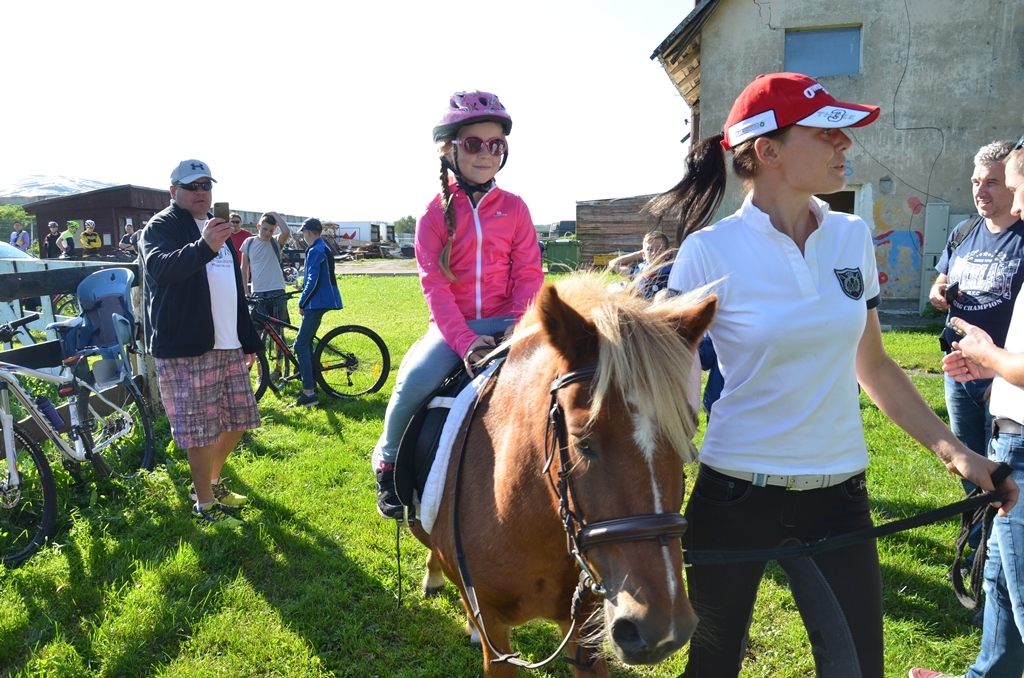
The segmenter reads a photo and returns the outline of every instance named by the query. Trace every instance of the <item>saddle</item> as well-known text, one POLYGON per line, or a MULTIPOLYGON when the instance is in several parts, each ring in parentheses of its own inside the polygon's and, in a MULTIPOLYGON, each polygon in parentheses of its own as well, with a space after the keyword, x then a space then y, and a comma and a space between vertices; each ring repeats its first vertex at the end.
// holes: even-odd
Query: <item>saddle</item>
MULTIPOLYGON (((437 453, 444 426, 456 398, 473 381, 460 362, 448 375, 439 387, 432 392, 419 407, 403 434, 395 464, 394 476, 397 495, 402 504, 408 508, 409 521, 415 519, 415 498, 423 496, 425 486, 437 453)), ((484 371, 489 364, 507 355, 508 344, 504 344, 487 362, 479 366, 478 373, 484 371)), ((472 411, 467 415, 472 416, 472 411)))

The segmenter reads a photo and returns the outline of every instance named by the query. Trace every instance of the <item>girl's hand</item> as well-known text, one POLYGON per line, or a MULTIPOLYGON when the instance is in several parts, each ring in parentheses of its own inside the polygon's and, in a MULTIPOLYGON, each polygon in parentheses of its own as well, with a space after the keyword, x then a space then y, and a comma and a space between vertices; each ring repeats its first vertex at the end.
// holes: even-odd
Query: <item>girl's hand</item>
POLYGON ((471 345, 463 359, 466 370, 471 377, 475 377, 475 368, 496 346, 495 340, 492 336, 485 335, 477 337, 471 345))

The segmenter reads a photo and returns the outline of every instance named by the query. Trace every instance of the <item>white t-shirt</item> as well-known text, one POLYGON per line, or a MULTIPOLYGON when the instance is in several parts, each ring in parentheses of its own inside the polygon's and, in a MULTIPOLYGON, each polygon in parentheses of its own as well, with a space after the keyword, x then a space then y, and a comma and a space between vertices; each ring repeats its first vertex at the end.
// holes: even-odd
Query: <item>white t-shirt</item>
MULTIPOLYGON (((206 264, 206 269, 210 291, 210 301, 213 318, 215 334, 214 349, 234 349, 242 347, 238 336, 237 313, 237 295, 234 265, 229 245, 226 240, 216 257, 206 264)), ((206 220, 195 219, 201 235, 206 220)))
POLYGON ((669 278, 669 288, 685 293, 711 283, 720 307, 710 330, 726 386, 715 406, 700 453, 701 462, 725 470, 778 474, 834 474, 858 471, 867 467, 868 459, 860 413, 854 360, 870 308, 877 306, 880 291, 872 237, 864 221, 852 215, 827 211, 828 204, 814 198, 810 205, 819 227, 808 237, 803 255, 792 239, 774 228, 766 214, 753 206, 749 193, 737 213, 684 239, 669 278))
POLYGON ((263 240, 258 237, 249 237, 242 243, 241 250, 248 258, 252 284, 252 293, 268 292, 284 290, 286 285, 280 261, 277 254, 279 247, 276 251, 274 239, 263 240))
MULTIPOLYGON (((1007 418, 1019 423, 1024 422, 1024 389, 1008 382, 1001 376, 997 375, 993 381, 989 408, 993 418, 1007 418)), ((1008 351, 1014 353, 1024 352, 1024 307, 1021 300, 1024 294, 1018 294, 1015 301, 1004 348, 1008 351)))

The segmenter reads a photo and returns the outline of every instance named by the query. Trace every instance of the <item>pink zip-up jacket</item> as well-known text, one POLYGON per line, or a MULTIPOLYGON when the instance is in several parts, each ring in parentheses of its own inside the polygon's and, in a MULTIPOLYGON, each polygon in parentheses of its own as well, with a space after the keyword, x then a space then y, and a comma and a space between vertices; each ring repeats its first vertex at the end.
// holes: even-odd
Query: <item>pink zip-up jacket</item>
POLYGON ((458 280, 450 281, 439 266, 440 254, 449 237, 439 194, 431 201, 416 227, 415 248, 420 280, 430 315, 430 322, 436 323, 445 340, 457 355, 463 358, 477 336, 466 324, 470 320, 512 315, 517 321, 543 284, 540 249, 531 216, 525 203, 520 197, 494 186, 481 200, 475 210, 463 191, 452 184, 456 231, 450 257, 450 269, 458 280))

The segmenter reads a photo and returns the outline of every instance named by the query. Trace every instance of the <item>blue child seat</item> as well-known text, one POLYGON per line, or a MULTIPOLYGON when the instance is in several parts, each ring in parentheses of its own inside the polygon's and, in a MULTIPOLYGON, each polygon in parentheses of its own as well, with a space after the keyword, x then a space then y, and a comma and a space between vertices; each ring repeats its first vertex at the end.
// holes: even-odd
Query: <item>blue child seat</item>
POLYGON ((77 294, 82 311, 82 323, 65 334, 65 347, 67 355, 89 348, 98 350, 94 353, 115 362, 95 371, 98 382, 116 381, 123 375, 131 375, 132 368, 125 351, 125 345, 134 346, 134 334, 135 321, 132 309, 130 291, 136 275, 128 268, 110 268, 95 272, 82 280, 77 289, 77 294))

